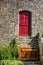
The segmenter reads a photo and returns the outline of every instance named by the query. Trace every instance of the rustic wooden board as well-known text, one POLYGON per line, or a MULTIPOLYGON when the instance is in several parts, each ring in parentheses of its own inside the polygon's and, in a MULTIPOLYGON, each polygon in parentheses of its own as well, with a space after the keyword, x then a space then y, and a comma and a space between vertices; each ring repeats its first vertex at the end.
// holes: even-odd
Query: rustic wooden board
POLYGON ((30 47, 31 48, 20 48, 19 51, 19 55, 21 60, 39 60, 39 52, 38 48, 34 48, 34 49, 30 47))

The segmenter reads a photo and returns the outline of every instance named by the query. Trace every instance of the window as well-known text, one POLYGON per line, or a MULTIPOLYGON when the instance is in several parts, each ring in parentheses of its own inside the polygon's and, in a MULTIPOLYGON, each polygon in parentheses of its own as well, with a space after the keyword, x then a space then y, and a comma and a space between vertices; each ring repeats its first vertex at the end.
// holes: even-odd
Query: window
POLYGON ((21 11, 19 14, 19 35, 22 36, 30 36, 31 34, 31 12, 27 11, 21 11))

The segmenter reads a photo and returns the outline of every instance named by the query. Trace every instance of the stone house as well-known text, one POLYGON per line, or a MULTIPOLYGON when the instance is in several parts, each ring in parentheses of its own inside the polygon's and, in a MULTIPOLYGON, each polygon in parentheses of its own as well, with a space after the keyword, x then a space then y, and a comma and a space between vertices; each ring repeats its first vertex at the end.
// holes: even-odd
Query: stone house
POLYGON ((29 36, 35 36, 39 31, 40 35, 43 34, 43 0, 0 0, 0 44, 4 44, 7 43, 7 44, 11 42, 12 39, 16 38, 16 42, 17 41, 20 43, 28 43, 29 39, 29 36), (27 21, 27 23, 22 22, 22 21, 27 21), (25 17, 26 17, 26 18, 25 19, 25 17), (22 19, 23 17, 23 20, 22 19), (20 21, 20 19, 21 19, 21 20, 20 21), (23 26, 23 24, 24 24, 24 25, 23 26))
MULTIPOLYGON (((0 0, 0 45, 5 44, 6 45, 7 44, 8 46, 12 39, 13 41, 14 37, 18 43, 20 43, 22 44, 20 45, 25 44, 29 43, 30 39, 30 36, 34 37, 37 33, 40 33, 40 38, 42 36, 43 32, 43 0, 0 0)), ((43 40, 42 38, 42 42, 43 44, 43 40)), ((39 48, 43 48, 43 46, 41 47, 39 48)), ((41 52, 42 54, 42 51, 41 52)))

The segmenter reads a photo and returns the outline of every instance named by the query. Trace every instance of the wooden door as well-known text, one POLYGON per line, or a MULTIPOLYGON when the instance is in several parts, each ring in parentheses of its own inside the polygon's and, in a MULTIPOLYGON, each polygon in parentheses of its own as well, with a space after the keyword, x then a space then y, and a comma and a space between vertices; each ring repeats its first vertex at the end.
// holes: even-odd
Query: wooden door
POLYGON ((31 13, 27 11, 22 11, 21 13, 20 11, 19 18, 19 35, 22 36, 30 36, 31 34, 31 13))

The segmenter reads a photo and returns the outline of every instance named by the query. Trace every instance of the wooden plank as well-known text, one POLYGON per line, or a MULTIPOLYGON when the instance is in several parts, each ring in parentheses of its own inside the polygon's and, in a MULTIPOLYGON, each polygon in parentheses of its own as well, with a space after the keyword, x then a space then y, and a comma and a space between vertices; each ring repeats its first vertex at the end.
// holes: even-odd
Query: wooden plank
POLYGON ((39 52, 38 48, 34 48, 33 50, 30 46, 30 48, 20 48, 19 51, 19 55, 21 60, 39 60, 39 52))

